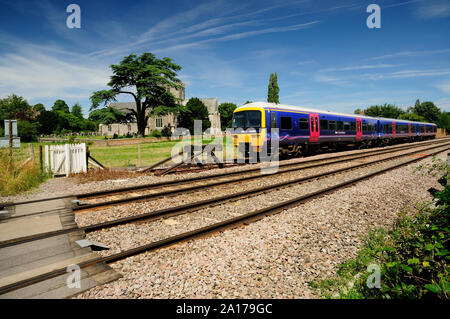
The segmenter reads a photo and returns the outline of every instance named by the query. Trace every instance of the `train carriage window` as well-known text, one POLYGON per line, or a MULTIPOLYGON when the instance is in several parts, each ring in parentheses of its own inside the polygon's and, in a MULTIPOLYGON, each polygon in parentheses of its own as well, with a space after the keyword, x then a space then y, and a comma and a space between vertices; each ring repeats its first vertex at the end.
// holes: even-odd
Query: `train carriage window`
POLYGON ((283 130, 291 130, 292 128, 292 118, 287 116, 281 116, 280 119, 280 128, 283 130))
POLYGON ((343 121, 337 121, 337 129, 338 131, 342 131, 343 129, 343 121))
POLYGON ((416 131, 416 126, 415 125, 411 125, 411 133, 415 133, 416 131))
POLYGON ((329 130, 334 130, 332 131, 336 130, 336 121, 332 120, 330 120, 329 123, 329 130))
POLYGON ((345 131, 349 131, 350 129, 350 122, 344 122, 344 129, 345 131))
POLYGON ((299 129, 303 130, 305 129, 309 129, 309 123, 308 119, 304 118, 299 118, 299 129))
POLYGON ((384 124, 384 132, 389 134, 392 133, 392 124, 384 124))
POLYGON ((364 123, 362 125, 362 130, 363 132, 367 132, 367 125, 368 124, 364 123))
POLYGON ((320 130, 328 130, 328 120, 321 119, 320 122, 320 130))
POLYGON ((357 130, 356 129, 356 122, 351 122, 350 125, 351 123, 351 128, 349 128, 353 131, 357 130))

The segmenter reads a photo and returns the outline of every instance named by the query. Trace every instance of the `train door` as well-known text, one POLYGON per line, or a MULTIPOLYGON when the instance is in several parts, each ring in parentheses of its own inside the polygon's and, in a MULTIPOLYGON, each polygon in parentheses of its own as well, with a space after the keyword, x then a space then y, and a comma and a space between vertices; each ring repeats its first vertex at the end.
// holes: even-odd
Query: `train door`
POLYGON ((310 112, 309 116, 310 122, 310 137, 309 141, 312 142, 318 142, 319 140, 320 133, 319 124, 319 115, 317 114, 311 114, 310 112))
POLYGON ((356 118, 356 141, 360 141, 362 137, 362 120, 360 118, 356 118))
POLYGON ((408 136, 411 136, 411 123, 408 123, 408 136))
POLYGON ((395 138, 396 134, 396 125, 394 121, 392 123, 392 137, 395 138))

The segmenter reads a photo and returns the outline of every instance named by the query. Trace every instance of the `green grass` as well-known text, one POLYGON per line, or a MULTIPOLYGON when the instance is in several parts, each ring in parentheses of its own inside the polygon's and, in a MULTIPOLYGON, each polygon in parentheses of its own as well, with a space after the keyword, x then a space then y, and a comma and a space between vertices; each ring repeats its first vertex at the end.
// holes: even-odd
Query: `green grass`
MULTIPOLYGON (((117 167, 138 166, 138 144, 132 144, 105 146, 98 146, 87 142, 90 152, 91 156, 101 163, 106 167, 117 167)), ((160 141, 140 143, 141 147, 141 165, 147 167, 171 156, 172 148, 181 141, 164 141, 160 141)), ((65 143, 41 143, 35 142, 31 143, 22 143, 20 149, 13 149, 14 161, 22 163, 30 156, 29 144, 33 146, 35 162, 39 164, 39 146, 42 145, 43 151, 43 161, 45 161, 45 145, 56 145, 65 143)), ((233 158, 234 153, 231 141, 228 149, 227 158, 233 158)), ((200 141, 204 144, 213 143, 213 140, 202 140, 199 138, 195 138, 196 143, 200 141)), ((221 152, 216 152, 216 155, 221 159, 221 152)), ((227 140, 223 138, 224 146, 227 140)), ((125 140, 132 142, 131 138, 125 140)))
MULTIPOLYGON (((138 144, 131 144, 129 145, 107 146, 99 146, 93 145, 89 146, 91 156, 101 163, 106 167, 117 167, 138 166, 138 144)), ((177 145, 181 141, 157 141, 159 142, 140 143, 141 151, 141 166, 149 166, 158 162, 171 156, 173 147, 177 145)), ((213 142, 212 140, 203 140, 203 144, 207 144, 213 142)), ((227 155, 229 159, 234 156, 229 152, 227 155)), ((221 153, 216 151, 216 154, 220 159, 221 153)))
POLYGON ((13 149, 12 157, 9 156, 9 149, 0 149, 0 196, 5 196, 12 195, 29 190, 36 187, 48 177, 40 172, 38 158, 36 159, 36 146, 37 146, 37 156, 39 156, 39 145, 34 145, 32 146, 35 150, 35 162, 31 162, 24 163, 29 156, 28 149, 28 144, 22 144, 20 149, 13 149))

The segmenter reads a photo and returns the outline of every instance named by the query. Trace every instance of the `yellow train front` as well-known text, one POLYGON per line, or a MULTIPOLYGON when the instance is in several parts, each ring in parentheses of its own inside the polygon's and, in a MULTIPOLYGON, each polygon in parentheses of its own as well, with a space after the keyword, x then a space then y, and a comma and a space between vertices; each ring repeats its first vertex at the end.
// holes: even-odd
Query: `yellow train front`
POLYGON ((233 120, 232 124, 233 130, 233 143, 235 148, 237 148, 244 157, 248 157, 252 154, 259 154, 262 150, 267 139, 266 134, 266 112, 263 107, 253 106, 244 106, 235 110, 233 114, 233 120))

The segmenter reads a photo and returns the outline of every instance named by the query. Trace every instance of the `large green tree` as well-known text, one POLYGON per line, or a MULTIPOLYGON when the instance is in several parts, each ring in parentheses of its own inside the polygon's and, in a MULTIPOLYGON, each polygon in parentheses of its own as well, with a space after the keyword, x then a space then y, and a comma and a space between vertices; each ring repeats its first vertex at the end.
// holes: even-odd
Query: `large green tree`
POLYGON ((268 96, 267 101, 270 103, 279 103, 279 87, 277 81, 277 73, 272 74, 271 72, 270 76, 268 88, 268 96))
POLYGON ((444 128, 448 131, 450 131, 450 114, 445 112, 442 112, 439 116, 437 124, 438 124, 438 127, 444 128))
POLYGON ((33 107, 33 110, 37 112, 42 112, 46 110, 44 105, 41 103, 37 103, 39 104, 35 104, 33 107))
POLYGON ((409 113, 404 113, 399 116, 398 118, 400 119, 419 122, 423 122, 427 121, 421 116, 415 113, 411 113, 407 112, 409 113))
POLYGON ((427 102, 418 103, 419 101, 418 99, 415 105, 411 110, 412 112, 417 114, 423 117, 428 122, 438 123, 439 116, 441 113, 440 109, 432 102, 427 101, 427 102))
POLYGON ((91 110, 95 109, 102 103, 106 106, 108 102, 115 101, 118 94, 123 94, 130 95, 134 100, 137 108, 128 110, 134 115, 138 128, 138 135, 144 136, 148 118, 155 115, 163 115, 170 112, 174 113, 178 113, 180 107, 178 99, 169 92, 168 88, 181 88, 180 81, 177 77, 177 72, 182 68, 173 62, 173 60, 167 57, 160 59, 156 58, 154 54, 150 53, 144 53, 139 56, 132 54, 127 56, 117 65, 110 65, 113 73, 108 84, 112 89, 94 92, 90 99, 92 103, 91 110))
POLYGON ((195 98, 190 98, 185 107, 182 107, 178 115, 178 127, 183 128, 189 129, 190 133, 194 135, 194 120, 202 120, 202 130, 205 130, 210 127, 210 123, 208 115, 209 115, 208 109, 200 99, 194 97, 195 98))
POLYGON ((61 111, 65 113, 69 113, 69 107, 65 101, 60 99, 56 100, 52 108, 52 111, 61 111))
POLYGON ((58 116, 57 112, 56 112, 44 110, 40 112, 40 114, 36 116, 37 128, 39 134, 47 134, 45 135, 51 134, 55 131, 57 130, 58 120, 58 116))
POLYGON ((394 119, 399 118, 400 115, 405 113, 405 111, 398 107, 394 105, 385 103, 384 105, 374 105, 364 110, 364 114, 368 116, 379 117, 391 118, 394 119))
POLYGON ((231 127, 232 122, 233 112, 237 107, 237 105, 233 103, 222 103, 218 106, 218 110, 220 114, 220 118, 222 130, 231 127))
POLYGON ((77 117, 82 119, 83 118, 83 114, 81 105, 79 103, 75 103, 72 107, 71 112, 71 114, 77 117))
POLYGON ((34 115, 33 107, 29 104, 28 104, 27 100, 22 97, 15 94, 13 94, 5 98, 0 100, 0 117, 1 125, 3 125, 3 120, 7 119, 28 120, 34 115))
POLYGON ((89 115, 89 120, 90 120, 97 123, 98 124, 108 124, 126 122, 129 117, 124 114, 115 108, 111 106, 110 106, 103 108, 92 111, 89 115))

